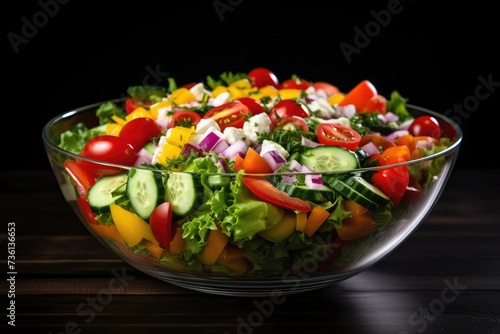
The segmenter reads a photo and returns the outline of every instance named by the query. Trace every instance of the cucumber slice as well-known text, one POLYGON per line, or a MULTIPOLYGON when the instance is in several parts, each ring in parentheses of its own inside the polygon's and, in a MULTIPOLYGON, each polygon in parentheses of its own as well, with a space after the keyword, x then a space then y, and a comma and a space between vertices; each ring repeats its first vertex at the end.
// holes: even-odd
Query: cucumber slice
POLYGON ((164 193, 161 174, 151 170, 132 168, 129 173, 126 190, 131 205, 135 213, 140 217, 147 220, 157 205, 161 203, 164 193))
POLYGON ((316 172, 323 172, 355 169, 360 167, 360 164, 356 154, 348 149, 338 146, 318 146, 307 150, 300 155, 300 163, 308 167, 316 172))
POLYGON ((336 198, 336 193, 328 186, 324 185, 319 189, 313 189, 306 186, 302 186, 284 183, 280 183, 276 185, 276 187, 291 196, 310 201, 318 203, 323 202, 327 202, 329 201, 334 202, 336 198))
POLYGON ((230 184, 230 180, 229 176, 219 175, 213 174, 215 175, 208 175, 207 178, 207 184, 209 187, 219 189, 229 185, 230 184))
POLYGON ((100 214, 110 212, 109 205, 116 202, 120 198, 124 197, 124 193, 119 192, 115 193, 118 189, 124 186, 127 182, 128 176, 126 172, 121 174, 114 175, 108 176, 103 176, 92 185, 89 189, 87 196, 88 202, 93 212, 100 214))
POLYGON ((172 206, 172 211, 175 215, 184 216, 194 212, 202 202, 203 198, 203 188, 200 189, 200 183, 195 178, 195 176, 188 173, 177 172, 170 174, 167 180, 166 185, 165 197, 166 201, 170 202, 172 206))
POLYGON ((386 195, 379 189, 360 176, 352 176, 345 180, 346 185, 347 184, 364 196, 369 199, 381 206, 386 205, 391 199, 386 195))
POLYGON ((341 178, 328 178, 328 184, 335 190, 345 197, 350 199, 356 202, 366 208, 370 210, 375 211, 381 206, 365 196, 340 179, 341 178))

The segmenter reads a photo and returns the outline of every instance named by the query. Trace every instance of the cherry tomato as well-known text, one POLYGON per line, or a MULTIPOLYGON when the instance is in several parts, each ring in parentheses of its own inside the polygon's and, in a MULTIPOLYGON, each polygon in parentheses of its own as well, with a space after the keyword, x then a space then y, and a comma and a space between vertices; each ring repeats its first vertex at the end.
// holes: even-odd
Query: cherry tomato
MULTIPOLYGON (((133 146, 123 139, 123 138, 111 135, 100 135, 89 140, 86 144, 81 154, 82 156, 96 160, 110 163, 131 166, 137 158, 137 153, 133 146)), ((84 166, 85 170, 93 174, 102 175, 111 175, 123 172, 120 168, 96 164, 91 162, 82 161, 80 165, 84 166)))
POLYGON ((279 120, 273 121, 272 120, 271 126, 271 130, 273 130, 277 128, 281 128, 286 130, 290 130, 294 126, 297 130, 306 132, 310 130, 306 122, 303 118, 296 116, 283 116, 285 117, 281 117, 279 120))
POLYGON ((133 112, 136 108, 141 107, 148 109, 152 104, 151 102, 142 100, 143 99, 129 97, 131 98, 126 98, 124 105, 126 113, 129 114, 133 112))
POLYGON ((219 106, 213 108, 208 111, 204 116, 205 119, 210 118, 216 121, 222 131, 228 127, 242 128, 244 123, 249 112, 249 108, 241 102, 237 101, 231 101, 219 106))
POLYGON ((175 233, 174 225, 172 223, 172 207, 170 202, 163 202, 156 207, 151 214, 149 219, 149 223, 152 232, 154 236, 163 248, 168 250, 170 247, 170 243, 172 240, 175 233))
POLYGON ((272 86, 278 89, 279 85, 279 82, 275 74, 269 70, 265 68, 259 67, 261 68, 254 68, 248 73, 248 77, 254 87, 261 88, 267 86, 272 86))
POLYGON ((316 91, 321 90, 325 92, 327 96, 331 96, 341 92, 340 91, 336 86, 326 82, 314 82, 313 84, 312 82, 313 89, 314 87, 316 91))
POLYGON ((139 117, 129 121, 124 125, 120 131, 119 136, 131 145, 137 153, 148 141, 158 136, 162 133, 162 129, 153 119, 145 117, 139 117))
POLYGON ((414 136, 429 136, 438 139, 441 137, 441 131, 439 122, 434 117, 427 115, 423 115, 425 116, 420 116, 415 119, 407 130, 414 136))
POLYGON ((279 89, 294 89, 305 90, 311 86, 311 83, 305 80, 298 78, 294 78, 286 80, 280 84, 279 89))
POLYGON ((340 146, 346 148, 350 150, 354 150, 358 147, 361 140, 361 135, 356 131, 350 128, 338 124, 326 123, 321 123, 316 129, 316 134, 320 143, 325 145, 334 146, 340 146))
POLYGON ((171 120, 168 126, 168 128, 172 128, 176 126, 182 126, 188 128, 192 126, 196 126, 202 118, 200 114, 192 110, 177 110, 172 116, 171 120))
POLYGON ((239 101, 247 106, 252 116, 265 112, 263 105, 258 102, 254 99, 249 97, 242 97, 237 99, 239 101))
POLYGON ((309 117, 309 113, 304 105, 292 99, 287 99, 279 102, 274 106, 273 106, 269 112, 269 116, 272 122, 276 123, 282 118, 287 117, 291 117, 296 116, 301 118, 305 118, 309 117))
POLYGON ((297 211, 310 212, 312 209, 308 202, 298 198, 289 196, 286 192, 280 190, 264 179, 254 177, 244 176, 242 181, 253 195, 261 200, 285 209, 293 210, 297 211))

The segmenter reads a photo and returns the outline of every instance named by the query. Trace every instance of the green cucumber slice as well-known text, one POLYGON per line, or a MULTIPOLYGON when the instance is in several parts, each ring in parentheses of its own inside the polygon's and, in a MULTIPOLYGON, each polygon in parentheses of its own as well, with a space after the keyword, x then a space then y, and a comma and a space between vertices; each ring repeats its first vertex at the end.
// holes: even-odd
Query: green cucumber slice
POLYGON ((335 190, 345 197, 350 199, 356 202, 366 208, 370 210, 375 211, 381 206, 365 196, 340 179, 341 178, 328 178, 328 184, 335 190))
POLYGON ((164 188, 162 184, 162 177, 160 173, 145 169, 132 168, 129 172, 126 191, 132 207, 135 213, 143 219, 148 219, 157 205, 161 203, 164 193, 164 188))
POLYGON ((306 186, 295 185, 291 184, 283 183, 277 183, 276 187, 291 196, 310 201, 318 203, 332 201, 330 202, 334 202, 336 198, 336 193, 329 187, 325 185, 318 189, 313 189, 306 186))
POLYGON ((124 192, 117 192, 117 190, 124 186, 127 182, 128 177, 126 172, 121 174, 114 175, 108 176, 103 176, 92 185, 89 189, 87 196, 88 202, 93 212, 100 214, 110 212, 109 205, 115 203, 119 199, 124 196, 124 192))
POLYGON ((348 149, 338 146, 318 146, 307 150, 300 154, 300 163, 308 167, 315 172, 322 172, 346 170, 352 170, 360 167, 360 164, 356 154, 348 149))
POLYGON ((203 191, 198 180, 196 180, 194 175, 188 173, 178 172, 170 174, 167 180, 166 185, 165 197, 166 201, 170 202, 172 206, 172 212, 178 216, 185 216, 195 211, 202 202, 203 198, 203 191))
POLYGON ((386 195, 379 189, 360 176, 352 176, 347 178, 345 182, 347 184, 364 196, 369 199, 375 202, 381 206, 386 205, 391 199, 386 195))

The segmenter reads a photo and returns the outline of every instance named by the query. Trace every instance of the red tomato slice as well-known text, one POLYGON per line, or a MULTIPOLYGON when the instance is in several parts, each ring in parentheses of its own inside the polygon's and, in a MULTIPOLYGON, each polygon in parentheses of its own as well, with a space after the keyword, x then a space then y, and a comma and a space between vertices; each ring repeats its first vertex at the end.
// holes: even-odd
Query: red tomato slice
POLYGON ((254 68, 248 73, 248 77, 254 87, 261 88, 267 86, 272 86, 278 89, 279 85, 279 82, 275 74, 269 70, 265 68, 254 68))
POLYGON ((211 118, 216 121, 222 131, 228 127, 242 128, 247 116, 249 112, 249 108, 241 102, 237 101, 232 101, 216 107, 211 109, 205 114, 203 118, 211 118))
POLYGON ((163 202, 156 207, 151 214, 149 219, 149 223, 152 232, 154 236, 163 248, 168 250, 170 247, 170 243, 172 240, 175 233, 174 225, 172 223, 172 208, 170 202, 163 202))
POLYGON ((365 109, 365 107, 371 99, 378 95, 377 91, 374 85, 368 80, 364 80, 357 85, 346 94, 343 100, 339 102, 339 106, 343 106, 352 104, 355 105, 356 109, 361 111, 365 109))
POLYGON ((202 118, 200 114, 192 110, 177 110, 172 116, 171 120, 168 126, 168 128, 172 128, 176 126, 182 126, 188 128, 192 126, 196 126, 202 118))
POLYGON ((252 116, 265 112, 264 106, 256 101, 255 99, 248 97, 244 97, 236 99, 247 106, 252 116))
MULTIPOLYGON (((89 140, 86 144, 81 154, 82 156, 96 160, 121 165, 132 166, 137 158, 137 153, 133 146, 124 139, 123 138, 111 135, 100 135, 89 140)), ((111 175, 123 172, 120 168, 96 164, 91 162, 82 161, 81 166, 88 172, 92 174, 103 175, 111 175)))
POLYGON ((325 145, 334 146, 340 146, 346 148, 350 150, 354 150, 358 147, 361 140, 361 135, 356 131, 350 128, 340 125, 341 124, 321 123, 316 129, 316 134, 320 143, 325 145))
POLYGON ((131 97, 126 99, 124 105, 126 113, 129 114, 133 112, 136 108, 141 107, 148 109, 152 104, 153 103, 137 98, 133 98, 131 97))
POLYGON ((280 190, 264 179, 253 177, 246 176, 242 178, 245 185, 254 196, 261 200, 285 209, 293 210, 297 211, 310 212, 312 209, 309 202, 305 201, 301 199, 289 196, 288 194, 280 190))
POLYGON ((416 136, 429 136, 438 140, 441 136, 441 130, 440 125, 436 118, 431 116, 425 115, 418 117, 413 121, 408 129, 411 135, 416 136))
POLYGON ((131 145, 137 153, 148 141, 158 136, 162 133, 162 129, 153 119, 145 117, 139 117, 129 121, 124 125, 120 131, 119 136, 131 145))
POLYGON ((381 114, 385 114, 387 111, 387 100, 384 96, 377 94, 376 96, 369 100, 365 106, 361 109, 361 111, 366 112, 378 112, 381 114))
POLYGON ((294 89, 305 90, 311 86, 311 83, 305 80, 298 78, 294 78, 286 80, 280 84, 279 89, 294 89))
POLYGON ((312 85, 315 89, 316 91, 321 90, 325 92, 327 96, 331 96, 341 92, 340 91, 338 88, 338 87, 326 82, 316 82, 312 83, 312 85))
POLYGON ((296 116, 301 118, 305 118, 309 117, 309 113, 304 105, 292 99, 287 99, 279 102, 271 108, 269 112, 269 116, 272 122, 278 122, 282 118, 287 117, 291 117, 296 116))

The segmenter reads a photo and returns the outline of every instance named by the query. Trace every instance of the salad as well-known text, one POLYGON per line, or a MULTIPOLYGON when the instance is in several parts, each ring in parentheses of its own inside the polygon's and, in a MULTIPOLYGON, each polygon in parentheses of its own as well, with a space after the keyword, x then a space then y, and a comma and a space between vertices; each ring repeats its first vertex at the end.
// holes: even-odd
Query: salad
POLYGON ((215 78, 208 76, 205 81, 178 86, 174 79, 169 79, 168 86, 131 86, 125 99, 103 102, 96 110, 98 125, 89 127, 81 122, 60 135, 59 148, 89 159, 63 161, 68 179, 77 189, 76 203, 91 229, 105 240, 117 244, 175 270, 249 276, 270 275, 302 266, 305 258, 313 254, 324 267, 339 265, 349 259, 344 249, 376 234, 422 196, 433 179, 440 174, 444 161, 443 156, 425 164, 403 164, 408 161, 431 155, 447 148, 454 140, 432 116, 413 117, 407 110, 407 100, 396 91, 384 98, 367 79, 345 92, 328 82, 312 82, 296 76, 280 82, 269 69, 256 68, 247 73, 226 72, 215 78), (363 168, 379 166, 364 173, 363 168))

